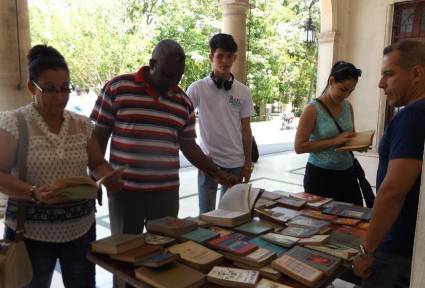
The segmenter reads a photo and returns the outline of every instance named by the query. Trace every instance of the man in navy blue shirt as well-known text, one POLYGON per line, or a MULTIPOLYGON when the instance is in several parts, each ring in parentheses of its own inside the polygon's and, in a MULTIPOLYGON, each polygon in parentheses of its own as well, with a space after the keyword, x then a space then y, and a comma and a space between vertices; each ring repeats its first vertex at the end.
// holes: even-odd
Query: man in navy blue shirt
POLYGON ((386 94, 389 105, 395 107, 404 107, 395 116, 386 128, 379 146, 379 164, 377 174, 377 196, 374 204, 372 217, 367 238, 361 248, 362 252, 356 258, 353 263, 353 268, 356 274, 364 279, 362 287, 409 287, 412 256, 418 204, 425 136, 425 42, 414 40, 404 40, 385 48, 379 86, 386 94))

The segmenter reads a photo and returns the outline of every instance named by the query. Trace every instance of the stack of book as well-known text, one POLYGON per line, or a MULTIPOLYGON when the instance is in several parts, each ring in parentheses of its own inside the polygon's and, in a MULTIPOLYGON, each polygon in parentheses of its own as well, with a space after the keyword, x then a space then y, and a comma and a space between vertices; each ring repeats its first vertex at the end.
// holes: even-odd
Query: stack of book
POLYGON ((223 196, 220 201, 217 209, 200 215, 201 219, 202 219, 215 225, 227 227, 233 227, 250 221, 252 217, 252 211, 256 201, 262 193, 262 189, 252 188, 250 184, 238 184, 231 187, 223 196))
POLYGON ((187 241, 180 244, 174 245, 168 248, 169 252, 180 255, 180 260, 185 264, 195 269, 200 270, 204 272, 208 272, 213 266, 218 265, 222 261, 223 257, 222 255, 218 253, 199 244, 192 241, 187 241))
POLYGON ((180 237, 184 234, 196 229, 198 225, 197 223, 189 220, 181 219, 175 217, 167 216, 162 218, 150 220, 146 223, 146 228, 148 232, 161 233, 173 237, 180 237))
POLYGON ((272 262, 272 266, 279 271, 300 282, 310 287, 314 287, 324 278, 333 274, 341 264, 341 259, 330 255, 298 246, 296 246, 282 256, 272 262))
POLYGON ((100 239, 91 243, 91 251, 97 253, 115 255, 129 251, 138 247, 144 245, 145 241, 143 236, 139 235, 127 234, 121 234, 117 235, 114 235, 100 239))

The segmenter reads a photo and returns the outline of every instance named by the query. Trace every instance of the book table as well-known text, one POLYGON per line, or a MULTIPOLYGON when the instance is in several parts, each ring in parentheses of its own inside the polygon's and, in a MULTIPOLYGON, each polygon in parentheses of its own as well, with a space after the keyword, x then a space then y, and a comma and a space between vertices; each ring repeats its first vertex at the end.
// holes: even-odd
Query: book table
MULTIPOLYGON (((88 251, 87 256, 88 260, 108 271, 121 280, 130 285, 136 288, 149 288, 153 287, 142 281, 137 279, 134 272, 135 268, 132 264, 114 260, 107 255, 100 254, 89 252, 88 251)), ((342 266, 337 269, 337 271, 330 277, 328 277, 319 283, 317 287, 325 287, 333 282, 332 281, 338 277, 350 268, 342 266)), ((284 275, 278 280, 272 280, 290 286, 296 288, 306 288, 308 287, 284 275)), ((204 288, 221 287, 225 288, 225 286, 221 286, 213 283, 205 283, 202 287, 204 288)), ((234 267, 231 262, 225 260, 221 266, 225 266, 234 267)))

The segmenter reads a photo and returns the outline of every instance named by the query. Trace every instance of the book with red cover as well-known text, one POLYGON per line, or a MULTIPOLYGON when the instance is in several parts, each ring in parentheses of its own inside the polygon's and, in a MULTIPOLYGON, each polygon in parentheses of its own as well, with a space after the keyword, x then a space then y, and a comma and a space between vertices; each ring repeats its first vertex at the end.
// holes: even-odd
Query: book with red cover
POLYGON ((304 200, 307 202, 316 202, 321 201, 327 198, 323 197, 309 193, 305 192, 297 192, 299 193, 294 193, 290 194, 290 196, 298 199, 304 200))
POLYGON ((222 236, 218 238, 211 240, 207 242, 211 247, 239 255, 245 255, 257 249, 257 246, 249 242, 248 242, 251 238, 238 233, 234 233, 222 236))
POLYGON ((349 234, 362 239, 365 240, 368 232, 369 231, 358 228, 349 226, 342 226, 335 230, 344 233, 349 234))

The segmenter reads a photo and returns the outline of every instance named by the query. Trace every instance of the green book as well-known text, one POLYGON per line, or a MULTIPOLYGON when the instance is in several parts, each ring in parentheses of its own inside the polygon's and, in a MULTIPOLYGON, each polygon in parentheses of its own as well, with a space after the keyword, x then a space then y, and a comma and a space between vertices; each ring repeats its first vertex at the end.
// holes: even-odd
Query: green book
POLYGON ((273 231, 274 228, 271 226, 266 224, 259 221, 252 221, 245 224, 235 227, 235 230, 239 232, 247 234, 256 236, 257 235, 264 234, 273 231))
POLYGON ((257 246, 268 250, 276 253, 277 256, 279 256, 285 253, 285 252, 289 250, 285 248, 271 243, 262 239, 258 237, 255 238, 248 241, 257 246))
POLYGON ((181 236, 187 240, 191 240, 200 243, 202 243, 212 239, 216 238, 220 235, 218 232, 203 228, 200 227, 196 229, 181 236))
POLYGON ((73 186, 62 188, 54 192, 58 195, 65 196, 67 200, 76 200, 91 199, 95 199, 97 198, 97 194, 98 188, 92 187, 94 186, 84 185, 79 185, 77 186, 73 186))

